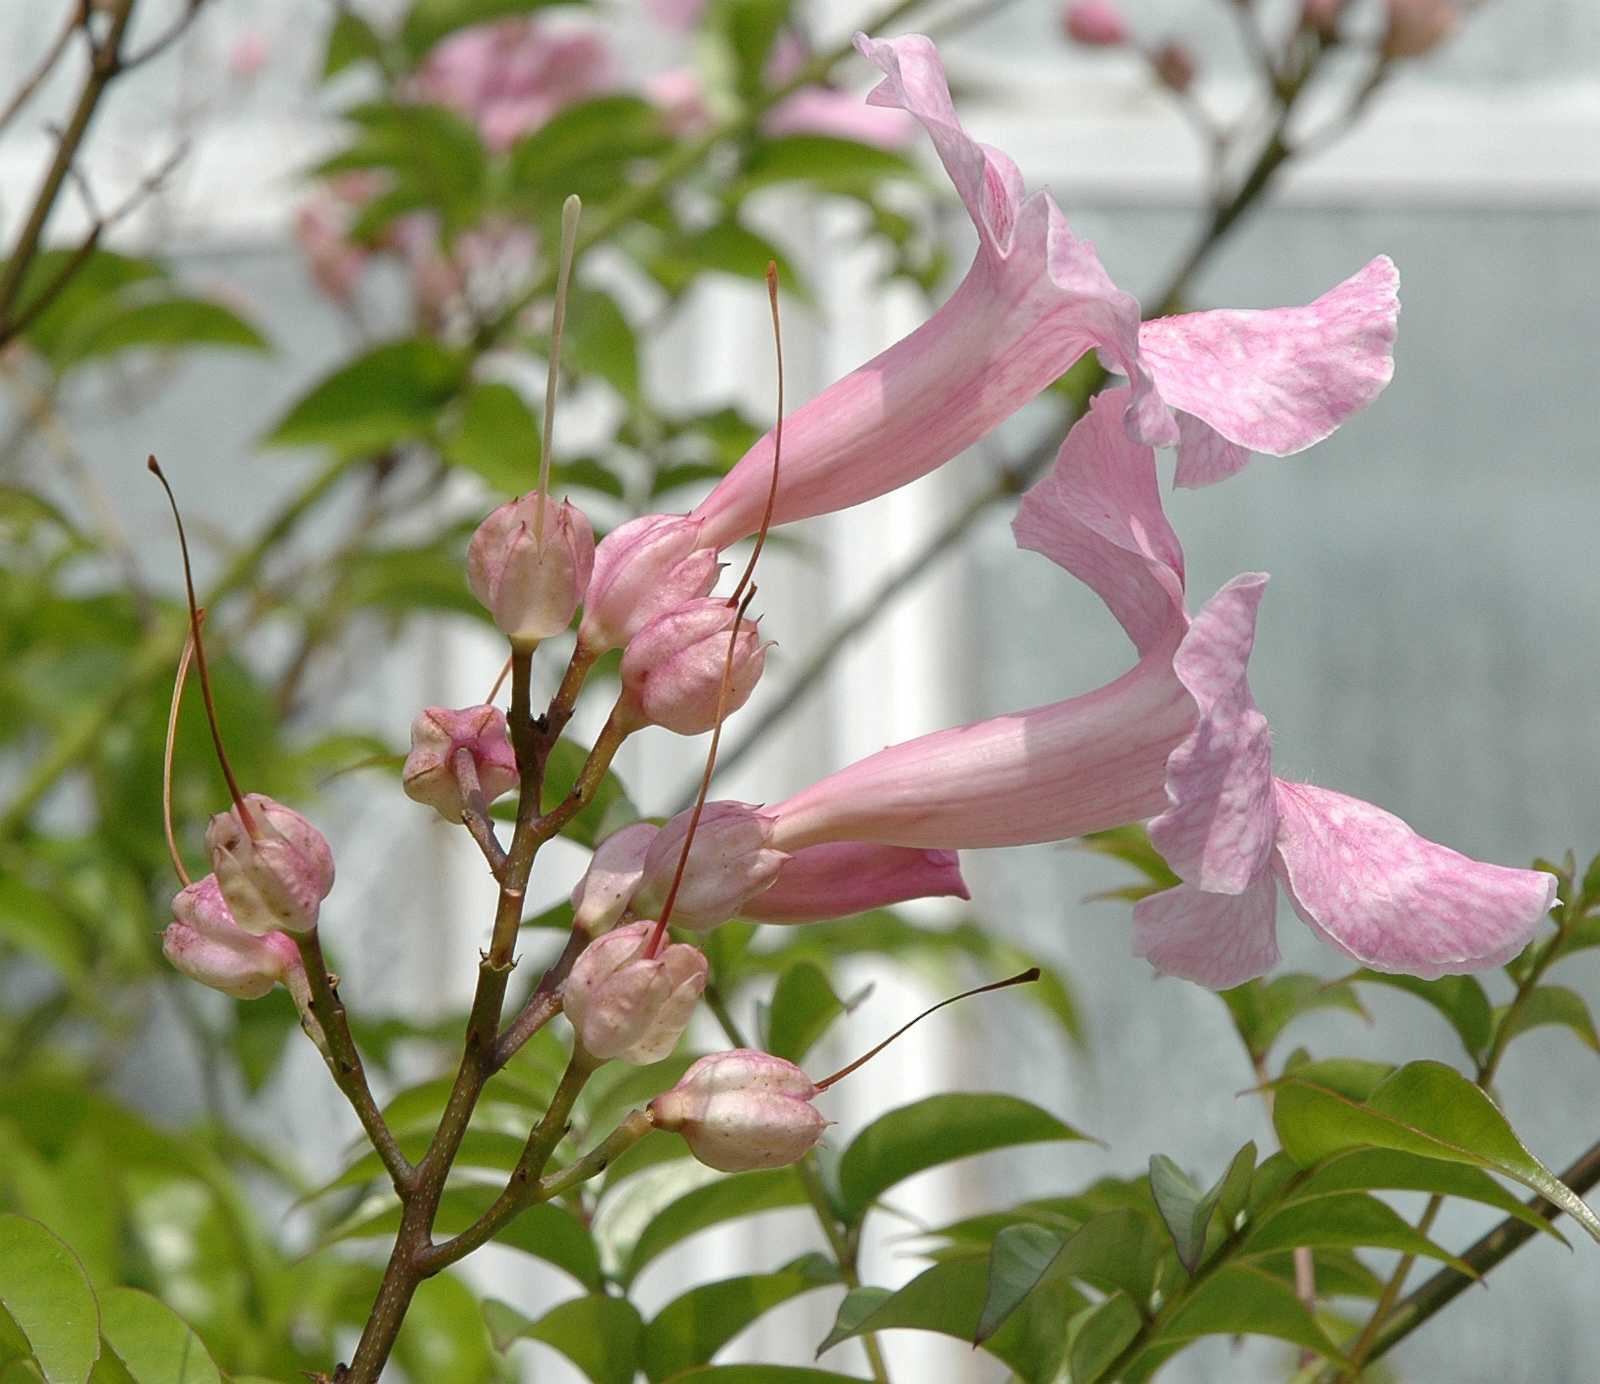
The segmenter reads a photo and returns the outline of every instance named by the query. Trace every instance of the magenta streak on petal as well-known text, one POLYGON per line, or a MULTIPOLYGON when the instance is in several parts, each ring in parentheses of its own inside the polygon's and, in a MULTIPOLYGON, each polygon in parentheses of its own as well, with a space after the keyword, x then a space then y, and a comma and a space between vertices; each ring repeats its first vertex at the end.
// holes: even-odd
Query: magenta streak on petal
MULTIPOLYGON (((915 36, 889 42, 857 41, 861 51, 887 73, 870 100, 909 110, 925 126, 974 221, 981 242, 973 266, 950 300, 924 325, 785 419, 782 473, 773 521, 780 523, 851 507, 919 478, 959 453, 1040 392, 1091 347, 1103 349, 1133 381, 1129 417, 1152 442, 1176 441, 1176 427, 1138 361, 1138 302, 1112 284, 1089 243, 1076 238, 1047 194, 1024 199, 1020 177, 1010 160, 970 139, 957 123, 936 51, 928 40, 915 36)), ((758 527, 771 477, 773 437, 770 433, 753 447, 691 516, 705 522, 703 541, 720 549, 758 527)))
POLYGON ((740 907, 739 916, 760 922, 790 924, 844 917, 917 898, 942 897, 970 898, 955 852, 842 842, 808 847, 794 854, 780 868, 772 886, 740 907))
POLYGON ((1522 951, 1555 899, 1555 879, 1546 873, 1481 863, 1418 835, 1401 819, 1369 803, 1315 786, 1278 780, 1277 801, 1280 820, 1274 864, 1298 915, 1323 939, 1368 967, 1429 978, 1501 965, 1522 951))
POLYGON ((1275 935, 1276 887, 1270 873, 1262 873, 1237 894, 1206 893, 1188 883, 1144 898, 1134 906, 1133 954, 1148 959, 1157 970, 1219 990, 1230 988, 1269 971, 1280 959, 1275 935))
POLYGON ((1307 306, 1264 310, 1219 310, 1158 319, 1140 327, 1140 353, 1166 403, 1192 417, 1180 420, 1180 457, 1175 484, 1193 487, 1220 480, 1246 464, 1250 450, 1284 457, 1317 443, 1377 397, 1392 378, 1398 309, 1398 274, 1389 258, 1381 256, 1307 306))

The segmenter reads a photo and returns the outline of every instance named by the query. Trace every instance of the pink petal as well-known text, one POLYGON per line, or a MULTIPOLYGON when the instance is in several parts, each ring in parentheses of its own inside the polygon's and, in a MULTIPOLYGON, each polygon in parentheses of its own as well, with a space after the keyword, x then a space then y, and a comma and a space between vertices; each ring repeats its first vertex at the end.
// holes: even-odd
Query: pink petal
POLYGON ((1219 990, 1230 988, 1265 973, 1278 963, 1279 953, 1275 936, 1276 888, 1270 873, 1263 873, 1238 894, 1206 893, 1186 883, 1143 899, 1134 908, 1134 954, 1148 959, 1157 970, 1219 990))
POLYGON ((1275 865, 1297 913, 1319 936, 1370 968, 1428 978, 1502 965, 1522 950, 1554 901, 1556 880, 1545 873, 1480 863, 1416 834, 1404 821, 1372 804, 1318 787, 1279 780, 1276 794, 1280 821, 1275 865))
POLYGON ((762 131, 770 138, 790 134, 816 134, 848 140, 892 151, 903 149, 915 138, 916 126, 902 111, 866 107, 852 94, 821 87, 808 87, 797 91, 769 111, 761 122, 762 131))
POLYGON ((1113 684, 1066 701, 942 731, 883 750, 837 772, 779 804, 773 846, 788 851, 826 841, 863 841, 936 849, 1003 846, 1061 840, 1147 817, 1162 807, 1167 758, 1193 727, 1193 700, 1169 670, 1173 644, 1169 640, 1113 684))
POLYGON ((808 847, 795 853, 780 867, 774 884, 739 908, 740 917, 762 922, 792 924, 844 917, 913 899, 951 896, 965 900, 970 898, 955 852, 842 842, 808 847))
POLYGON ((1149 825, 1152 842, 1180 877, 1208 893, 1239 894, 1265 873, 1276 830, 1269 725, 1255 705, 1245 674, 1254 642, 1256 615, 1267 580, 1264 574, 1245 574, 1232 580, 1199 612, 1173 660, 1174 672, 1193 697, 1200 714, 1192 734, 1175 749, 1168 762, 1166 788, 1169 808, 1149 825))
MULTIPOLYGON (((854 506, 913 481, 954 457, 1040 393, 1090 348, 1099 348, 1131 379, 1130 428, 1158 445, 1176 440, 1176 427, 1139 362, 1137 301, 1114 286, 1089 243, 1076 238, 1048 195, 1023 199, 1021 181, 1009 159, 972 141, 957 124, 937 54, 927 39, 916 37, 857 45, 887 73, 871 99, 878 105, 901 104, 927 128, 979 231, 979 252, 966 277, 947 303, 923 326, 798 409, 784 422, 782 472, 773 522, 782 523, 854 506)), ((757 529, 772 475, 773 433, 751 449, 694 512, 706 544, 720 549, 757 529)))
MULTIPOLYGON (((1138 336, 1142 357, 1166 403, 1193 416, 1238 447, 1285 457, 1329 436, 1344 420, 1374 400, 1391 379, 1398 312, 1398 274, 1389 258, 1381 256, 1307 306, 1267 310, 1220 310, 1165 318, 1144 324, 1138 336)), ((1218 480, 1244 463, 1239 450, 1194 445, 1199 429, 1184 429, 1176 484, 1194 487, 1218 480)))
POLYGON ((1012 527, 1019 546, 1041 553, 1090 586, 1104 600, 1142 654, 1149 651, 1183 616, 1183 550, 1161 506, 1153 450, 1129 440, 1122 422, 1129 391, 1123 387, 1098 394, 1065 440, 1052 471, 1024 494, 1012 527))

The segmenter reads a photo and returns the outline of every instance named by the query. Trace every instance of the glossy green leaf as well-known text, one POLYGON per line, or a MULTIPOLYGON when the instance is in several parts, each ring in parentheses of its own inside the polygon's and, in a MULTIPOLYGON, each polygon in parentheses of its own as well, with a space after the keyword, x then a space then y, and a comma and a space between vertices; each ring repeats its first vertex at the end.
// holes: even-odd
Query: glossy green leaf
POLYGON ((264 440, 268 447, 331 447, 346 454, 378 450, 430 434, 440 411, 461 387, 466 371, 465 358, 428 337, 388 342, 342 366, 316 384, 289 411, 264 440))
POLYGON ((1221 1178, 1205 1193, 1171 1160, 1162 1155, 1153 1155, 1150 1164, 1150 1182, 1155 1203, 1172 1239, 1179 1260, 1192 1276, 1203 1256, 1212 1219, 1221 1202, 1227 1201, 1231 1209, 1224 1212, 1223 1234, 1227 1232, 1229 1222, 1244 1202, 1255 1165, 1255 1147, 1252 1141, 1240 1149, 1221 1178))
POLYGON ((504 1303, 492 1300, 483 1303, 483 1312, 496 1348, 503 1352, 521 1338, 541 1342, 564 1354, 593 1384, 631 1384, 639 1367, 643 1325, 636 1308, 624 1299, 596 1293, 559 1304, 534 1322, 504 1303))
MULTIPOLYGON (((552 229, 565 196, 576 193, 588 203, 601 203, 615 197, 628 180, 631 165, 657 154, 669 145, 660 110, 637 95, 611 94, 571 104, 510 149, 511 177, 519 205, 552 229)), ((569 313, 569 327, 580 314, 569 313)))
POLYGON ((1562 1026, 1568 1028, 1589 1048, 1600 1052, 1600 1037, 1587 1001, 1575 990, 1560 985, 1540 985, 1525 994, 1520 1003, 1513 1008, 1509 1007, 1498 1016, 1502 1042, 1541 1026, 1562 1026))
POLYGON ((689 1367, 709 1362, 718 1350, 766 1312, 807 1292, 839 1282, 838 1267, 820 1253, 805 1255, 773 1273, 743 1275, 697 1286, 666 1304, 644 1329, 642 1363, 650 1381, 662 1381, 689 1367))
MULTIPOLYGON (((565 1270, 584 1286, 598 1291, 602 1278, 596 1245, 584 1225, 562 1206, 542 1202, 523 1211, 495 1237, 495 1243, 525 1252, 565 1270)), ((499 1193, 494 1186, 470 1185, 445 1190, 435 1224, 436 1237, 445 1238, 463 1231, 488 1209, 499 1193)), ((323 1246, 347 1240, 392 1236, 399 1228, 402 1209, 393 1197, 383 1196, 362 1207, 323 1237, 323 1246)))
MULTIPOLYGON (((353 171, 374 171, 383 175, 384 189, 360 207, 349 233, 351 240, 370 243, 380 241, 396 220, 417 211, 429 212, 447 238, 481 221, 488 179, 488 156, 474 123, 453 109, 412 101, 402 102, 376 101, 345 111, 345 118, 357 127, 353 142, 317 165, 317 173, 326 178, 353 171)), ((448 251, 448 238, 440 248, 448 251)))
POLYGON ((763 1211, 796 1205, 806 1200, 803 1184, 793 1168, 743 1173, 717 1179, 680 1196, 652 1219, 628 1254, 620 1279, 629 1284, 648 1263, 670 1248, 704 1229, 763 1211))
POLYGON ((985 1299, 974 1332, 974 1341, 980 1344, 991 1336, 1038 1285, 1058 1259, 1065 1237, 1044 1227, 1029 1225, 1015 1225, 1002 1230, 994 1239, 989 1260, 989 1271, 985 1299))
MULTIPOLYGON (((1329 1247, 1311 1250, 1315 1287, 1320 1298, 1347 1296, 1375 1300, 1381 1296, 1385 1281, 1365 1265, 1353 1251, 1329 1247)), ((1276 1255, 1265 1255, 1252 1259, 1252 1266, 1270 1273, 1291 1285, 1296 1284, 1298 1271, 1294 1252, 1284 1252, 1276 1255)))
POLYGON ((1503 1115, 1482 1091, 1453 1069, 1437 1062, 1414 1062, 1389 1075, 1364 1102, 1303 1074, 1290 1075, 1276 1084, 1274 1119, 1284 1149, 1304 1167, 1345 1149, 1367 1145, 1479 1166, 1522 1182, 1574 1217, 1594 1237, 1600 1241, 1600 1218, 1522 1145, 1503 1115))
POLYGON ((495 382, 474 384, 463 401, 461 414, 441 447, 445 458, 452 463, 473 471, 503 494, 518 495, 533 488, 537 480, 542 439, 539 420, 517 390, 507 384, 495 382))
MULTIPOLYGON (((106 1380, 122 1384, 125 1378, 133 1384, 221 1384, 222 1375, 198 1336, 178 1315, 154 1296, 129 1288, 114 1288, 100 1295, 101 1329, 106 1352, 121 1368, 121 1374, 108 1367, 106 1380)), ((95 1381, 100 1384, 101 1369, 96 1368, 95 1381)))
POLYGON ((754 148, 744 170, 744 190, 780 183, 802 181, 833 192, 864 192, 888 177, 921 181, 923 173, 905 156, 879 147, 823 135, 797 134, 764 141, 754 148))
MULTIPOLYGON (((147 292, 167 277, 166 271, 153 260, 130 257, 98 248, 82 263, 75 267, 48 307, 30 323, 24 335, 31 347, 55 368, 62 371, 80 358, 80 345, 121 309, 129 292, 147 292)), ((21 313, 28 313, 37 297, 51 287, 68 264, 72 250, 54 249, 37 253, 29 263, 18 298, 21 313)))
POLYGON ((768 263, 777 264, 781 296, 808 304, 813 300, 809 286, 781 249, 767 239, 732 220, 725 220, 687 236, 672 241, 648 257, 648 267, 655 278, 670 292, 681 292, 700 274, 709 270, 764 283, 768 263))
POLYGON ((163 350, 206 346, 265 351, 270 345, 255 327, 221 304, 199 299, 173 297, 135 303, 117 312, 78 343, 74 359, 101 357, 134 348, 163 350))
POLYGON ((1329 982, 1317 976, 1301 973, 1286 973, 1269 980, 1252 980, 1222 993, 1239 1034, 1253 1060, 1264 1061, 1279 1035, 1296 1018, 1319 1009, 1338 1008, 1368 1017, 1354 989, 1348 982, 1329 982))
POLYGON ((75 1255, 63 1241, 36 1221, 8 1213, 0 1216, 0 1333, 0 1339, 20 1337, 49 1384, 84 1384, 100 1352, 101 1322, 95 1296, 75 1255))
POLYGON ((395 1359, 410 1380, 487 1384, 495 1378, 495 1358, 476 1294, 460 1279, 448 1272, 422 1282, 409 1308, 395 1350, 395 1359))
POLYGON ((1387 1149, 1356 1149, 1328 1158, 1289 1195, 1295 1201, 1351 1190, 1415 1191, 1455 1197, 1484 1204, 1566 1243, 1558 1228, 1528 1207, 1478 1167, 1387 1149))
POLYGON ((593 373, 606 381, 623 399, 633 403, 640 402, 640 373, 638 343, 631 324, 613 298, 597 289, 577 288, 571 293, 563 351, 563 364, 581 372, 593 373))
POLYGON ((843 1214, 848 1221, 858 1221, 881 1193, 918 1172, 985 1151, 1040 1142, 1080 1140, 1087 1137, 1039 1107, 1017 1097, 991 1093, 950 1093, 932 1096, 879 1117, 859 1133, 842 1154, 838 1172, 843 1214))
POLYGON ((1469 1055, 1476 1058, 1487 1048, 1491 1035, 1491 1006, 1481 984, 1471 975, 1444 976, 1430 981, 1406 975, 1363 970, 1356 973, 1354 979, 1362 983, 1383 985, 1402 990, 1431 1005, 1445 1017, 1460 1038, 1469 1055))
POLYGON ((1126 1295, 1119 1293, 1077 1314, 1070 1323, 1068 1329, 1072 1384, 1096 1384, 1132 1341, 1140 1328, 1140 1314, 1126 1295))
POLYGON ((1293 1288, 1276 1277, 1246 1265, 1229 1265, 1219 1270, 1199 1284, 1165 1322, 1152 1344, 1216 1335, 1263 1335, 1285 1340, 1339 1362, 1343 1357, 1296 1295, 1293 1288))
POLYGON ((324 54, 322 80, 328 80, 347 68, 360 62, 377 59, 382 53, 382 41, 368 23, 349 9, 341 8, 329 29, 324 54))
POLYGON ((799 1065, 817 1040, 821 1038, 833 1021, 846 1012, 846 1006, 835 993, 825 972, 810 961, 800 961, 785 970, 774 989, 766 1025, 766 1047, 769 1052, 799 1065))
POLYGON ((1424 1236, 1387 1204, 1364 1192, 1349 1192, 1293 1202, 1265 1216, 1251 1231, 1241 1253, 1245 1257, 1301 1247, 1378 1248, 1440 1260, 1473 1277, 1469 1266, 1424 1236))

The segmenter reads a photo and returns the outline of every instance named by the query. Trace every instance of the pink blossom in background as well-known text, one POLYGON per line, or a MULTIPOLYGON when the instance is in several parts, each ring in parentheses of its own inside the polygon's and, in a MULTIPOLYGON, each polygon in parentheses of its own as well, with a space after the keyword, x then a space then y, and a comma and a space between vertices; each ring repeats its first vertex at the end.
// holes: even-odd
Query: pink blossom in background
POLYGON ((510 19, 459 30, 442 41, 428 55, 412 82, 412 95, 419 100, 451 108, 473 120, 490 149, 503 150, 571 104, 609 89, 615 82, 613 59, 602 38, 593 32, 558 32, 532 20, 510 19))
POLYGON ((226 65, 229 75, 240 80, 248 80, 259 74, 265 67, 271 56, 270 45, 264 33, 257 29, 249 29, 240 34, 229 50, 226 65))
POLYGON ((661 111, 664 125, 670 132, 679 136, 694 135, 709 127, 711 118, 703 83, 691 68, 675 68, 657 74, 647 79, 644 85, 644 96, 661 111))
POLYGON ((347 239, 348 217, 326 198, 315 197, 298 209, 295 216, 295 233, 313 280, 322 293, 337 303, 347 303, 352 299, 369 254, 347 239))
POLYGON ((1499 965, 1524 946, 1554 897, 1551 876, 1476 862, 1418 836, 1397 818, 1357 799, 1272 777, 1269 729, 1250 696, 1246 675, 1265 576, 1247 573, 1226 584, 1191 620, 1184 608, 1183 553, 1161 507, 1152 450, 1129 440, 1121 426, 1127 390, 1098 395, 1064 444, 1053 472, 1026 494, 1014 527, 1019 544, 1042 553, 1095 589, 1141 653, 1135 668, 1105 688, 1061 702, 928 735, 866 757, 775 806, 774 847, 792 852, 833 840, 956 850, 1057 840, 1151 816, 1151 838, 1184 884, 1141 901, 1135 911, 1134 949, 1163 971, 1223 989, 1265 972, 1277 961, 1275 877, 1316 935, 1373 968, 1430 976, 1499 965))
MULTIPOLYGON (((956 119, 942 66, 930 40, 916 36, 879 43, 857 36, 859 49, 886 73, 868 102, 909 110, 925 128, 979 232, 978 257, 950 300, 922 326, 785 419, 783 470, 773 521, 779 523, 854 506, 910 482, 943 464, 1042 391, 1091 348, 1128 379, 1126 428, 1137 442, 1180 446, 1179 483, 1200 484, 1239 470, 1254 449, 1282 455, 1311 445, 1376 397, 1391 376, 1397 306, 1393 265, 1382 256, 1308 306, 1264 311, 1195 313, 1141 324, 1138 301, 1114 286, 1089 243, 1076 238, 1048 194, 1026 195, 1017 169, 1002 153, 970 139, 956 119)), ((719 548, 754 531, 766 504, 774 438, 770 432, 753 447, 695 510, 708 544, 719 548)))
POLYGON ((1382 42, 1382 51, 1388 58, 1403 59, 1423 56, 1450 37, 1459 23, 1461 16, 1461 0, 1387 0, 1387 26, 1382 42))
MULTIPOLYGON (((916 121, 904 110, 864 104, 856 95, 822 86, 802 87, 775 106, 763 117, 761 129, 769 137, 797 134, 815 134, 850 140, 889 150, 906 148, 916 136, 916 121)), ((792 79, 812 55, 800 37, 789 32, 778 36, 763 75, 769 86, 776 87, 792 79)))
POLYGON ((1066 6, 1062 16, 1063 30, 1070 39, 1080 44, 1100 47, 1119 46, 1128 42, 1129 32, 1120 9, 1106 0, 1075 0, 1066 6))
POLYGON ((698 26, 706 7, 706 0, 645 0, 645 6, 656 23, 675 30, 688 30, 698 26))

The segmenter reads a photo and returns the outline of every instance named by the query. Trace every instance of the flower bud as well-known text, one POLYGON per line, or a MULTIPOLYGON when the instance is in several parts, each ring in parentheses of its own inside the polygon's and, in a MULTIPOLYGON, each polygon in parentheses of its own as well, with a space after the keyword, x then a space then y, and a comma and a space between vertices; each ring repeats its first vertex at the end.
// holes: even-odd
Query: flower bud
POLYGON ((471 754, 485 804, 493 801, 518 785, 519 775, 504 713, 496 707, 483 705, 457 710, 434 707, 426 708, 411 724, 411 748, 403 768, 403 787, 407 797, 434 808, 446 821, 461 821, 467 798, 455 770, 456 754, 463 749, 471 754))
POLYGON ((1113 47, 1126 43, 1129 36, 1124 19, 1119 9, 1105 0, 1074 0, 1063 10, 1062 21, 1064 32, 1074 42, 1088 46, 1113 47))
POLYGON ((845 917, 913 899, 948 896, 970 899, 956 852, 845 842, 805 847, 794 852, 780 868, 772 886, 740 906, 738 913, 751 921, 790 924, 845 917))
POLYGON ((708 594, 720 570, 715 550, 697 546, 702 524, 684 516, 647 515, 614 528, 597 546, 578 639, 585 648, 596 654, 625 646, 647 623, 679 606, 708 594))
POLYGON ((246 794, 244 799, 253 832, 247 829, 236 808, 213 816, 205 836, 219 888, 240 929, 259 936, 278 929, 306 933, 316 926, 321 903, 334 883, 334 861, 325 837, 301 815, 261 794, 246 794))
POLYGON ((467 563, 470 588, 517 650, 524 651, 567 628, 588 587, 594 556, 593 532, 584 514, 566 501, 558 505, 536 491, 496 508, 480 525, 469 544, 467 563), (535 540, 536 520, 541 505, 544 517, 542 549, 535 540))
POLYGON ((1387 26, 1381 45, 1382 56, 1391 59, 1405 59, 1423 56, 1448 38, 1457 26, 1460 16, 1459 0, 1388 0, 1387 26))
MULTIPOLYGON (((669 920, 674 926, 706 931, 734 916, 748 901, 770 887, 789 855, 770 846, 777 818, 749 804, 725 801, 704 805, 669 920)), ((686 811, 671 819, 650 842, 631 904, 637 914, 660 917, 681 857, 692 813, 686 811)))
MULTIPOLYGON (((656 724, 683 735, 697 735, 714 725, 736 612, 720 599, 692 599, 650 622, 628 643, 620 667, 626 708, 640 724, 656 724)), ((723 715, 730 715, 747 701, 764 668, 765 646, 760 643, 755 622, 741 620, 723 715)))
POLYGON ((642 1064, 658 1061, 670 1054, 682 1033, 707 982, 708 963, 698 948, 680 943, 665 945, 653 958, 643 955, 657 924, 643 920, 615 930, 592 942, 575 961, 563 989, 563 1007, 583 1051, 596 1058, 642 1064))
POLYGON ((1190 50, 1178 42, 1169 40, 1161 45, 1153 54, 1151 60, 1157 76, 1163 85, 1180 94, 1186 92, 1192 84, 1197 74, 1196 60, 1190 50))
POLYGON ((596 847, 587 870, 571 894, 575 925, 594 937, 607 932, 625 912, 634 894, 642 873, 646 854, 660 827, 641 820, 610 834, 596 847))
POLYGON ((187 977, 239 999, 254 999, 265 995, 280 981, 288 984, 292 975, 303 979, 303 964, 293 940, 280 931, 258 936, 244 930, 236 921, 214 875, 208 875, 179 891, 173 902, 174 921, 164 930, 162 948, 169 961, 187 977))
POLYGON ((673 1088, 655 1098, 648 1108, 657 1127, 682 1134, 695 1158, 710 1167, 727 1172, 775 1168, 795 1163, 816 1145, 828 1123, 810 1102, 818 1089, 807 1075, 791 1063, 762 1052, 742 1049, 711 1054, 696 1061, 673 1088))

